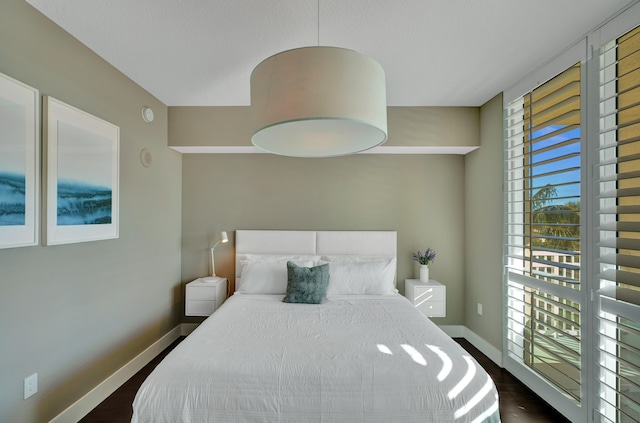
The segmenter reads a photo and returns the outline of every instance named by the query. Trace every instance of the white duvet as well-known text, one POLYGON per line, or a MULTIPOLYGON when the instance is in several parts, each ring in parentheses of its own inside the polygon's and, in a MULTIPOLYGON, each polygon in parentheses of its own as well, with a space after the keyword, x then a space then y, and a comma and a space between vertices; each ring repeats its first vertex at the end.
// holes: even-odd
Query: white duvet
POLYGON ((354 296, 334 297, 319 305, 282 303, 282 296, 235 294, 168 355, 145 381, 136 395, 132 422, 297 422, 499 422, 497 391, 491 379, 472 357, 401 296, 354 296))

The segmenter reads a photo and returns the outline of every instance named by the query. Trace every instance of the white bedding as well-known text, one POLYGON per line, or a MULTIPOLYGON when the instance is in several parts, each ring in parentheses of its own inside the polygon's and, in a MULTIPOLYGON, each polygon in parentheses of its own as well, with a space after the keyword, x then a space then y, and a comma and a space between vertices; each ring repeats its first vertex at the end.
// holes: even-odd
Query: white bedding
POLYGON ((497 391, 491 379, 473 358, 400 295, 382 296, 336 296, 319 305, 282 303, 282 295, 259 295, 235 294, 167 356, 142 385, 135 398, 133 422, 296 422, 499 422, 497 391))

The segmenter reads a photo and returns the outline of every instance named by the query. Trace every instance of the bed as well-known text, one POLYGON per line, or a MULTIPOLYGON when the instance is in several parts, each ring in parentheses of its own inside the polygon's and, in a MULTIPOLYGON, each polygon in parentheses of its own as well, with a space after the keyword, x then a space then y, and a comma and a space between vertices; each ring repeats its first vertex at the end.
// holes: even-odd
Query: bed
POLYGON ((391 231, 236 231, 236 292, 161 362, 140 387, 133 404, 133 422, 456 422, 499 422, 498 397, 494 382, 474 359, 395 290, 396 264, 396 233, 391 231), (329 273, 325 296, 318 304, 282 301, 296 297, 291 288, 296 272, 312 276, 314 285, 329 273))

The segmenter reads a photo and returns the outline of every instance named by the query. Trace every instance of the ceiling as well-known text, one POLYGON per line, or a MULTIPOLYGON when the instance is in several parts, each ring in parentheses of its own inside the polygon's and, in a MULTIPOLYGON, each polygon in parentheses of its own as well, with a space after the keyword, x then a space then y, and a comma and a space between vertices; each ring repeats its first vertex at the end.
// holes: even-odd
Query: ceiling
POLYGON ((298 47, 324 45, 353 49, 376 59, 386 71, 387 103, 391 106, 479 106, 516 82, 520 77, 548 60, 633 1, 625 0, 245 0, 25 0, 30 4, 168 106, 234 106, 250 104, 249 81, 253 68, 264 59, 278 52, 298 47))

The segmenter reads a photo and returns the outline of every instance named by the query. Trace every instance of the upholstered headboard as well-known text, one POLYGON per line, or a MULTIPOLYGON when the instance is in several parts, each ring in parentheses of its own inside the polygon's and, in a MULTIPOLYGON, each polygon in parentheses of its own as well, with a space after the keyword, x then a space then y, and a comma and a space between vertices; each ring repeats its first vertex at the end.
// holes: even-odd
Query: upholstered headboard
POLYGON ((235 234, 236 248, 236 287, 239 286, 242 275, 242 266, 248 254, 289 255, 342 255, 368 257, 397 257, 397 231, 316 231, 260 230, 237 230, 235 234))

